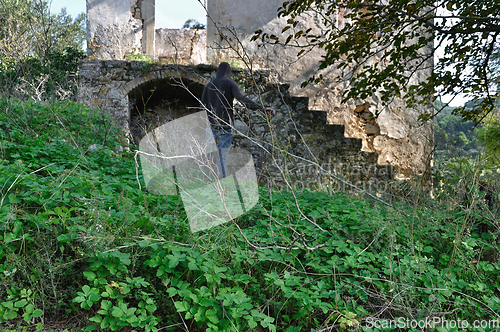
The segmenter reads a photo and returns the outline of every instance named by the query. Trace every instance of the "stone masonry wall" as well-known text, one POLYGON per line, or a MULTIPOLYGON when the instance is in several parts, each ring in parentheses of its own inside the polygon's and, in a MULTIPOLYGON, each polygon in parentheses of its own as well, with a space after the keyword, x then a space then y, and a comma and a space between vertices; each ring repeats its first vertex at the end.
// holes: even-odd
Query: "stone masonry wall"
MULTIPOLYGON (((300 30, 304 31, 310 28, 312 34, 323 35, 330 27, 323 27, 321 17, 318 13, 308 12, 298 17, 299 23, 295 29, 290 29, 283 35, 282 30, 286 23, 287 17, 277 17, 277 11, 284 0, 255 0, 251 1, 227 0, 210 0, 208 8, 208 39, 207 43, 208 61, 214 63, 224 60, 249 63, 255 68, 265 68, 271 70, 277 82, 290 82, 292 94, 309 98, 311 108, 326 111, 329 123, 345 125, 345 136, 362 139, 363 151, 378 152, 378 163, 395 165, 398 177, 405 178, 424 173, 429 166, 432 159, 433 139, 433 126, 431 122, 422 125, 418 119, 420 114, 434 111, 432 102, 413 108, 408 108, 401 99, 396 99, 389 105, 383 106, 377 92, 365 100, 353 100, 343 103, 342 96, 344 89, 349 85, 349 81, 340 81, 341 71, 333 66, 320 72, 317 68, 324 51, 317 48, 298 58, 297 53, 299 44, 286 47, 279 45, 261 44, 250 40, 256 30, 261 30, 269 35, 280 36, 284 40, 288 35, 300 30), (302 89, 300 84, 312 76, 322 73, 324 78, 319 84, 311 84, 302 89)), ((426 70, 416 73, 415 81, 424 80, 432 73, 432 56, 426 70)), ((342 12, 331 17, 339 26, 343 24, 342 12)))
MULTIPOLYGON (((268 71, 257 71, 250 75, 249 71, 234 69, 233 77, 251 99, 262 101, 264 105, 275 108, 278 114, 270 120, 261 112, 251 111, 237 105, 237 126, 238 132, 233 145, 247 150, 252 153, 260 182, 283 188, 289 182, 295 186, 321 189, 328 185, 335 191, 346 189, 345 185, 335 180, 331 175, 336 175, 358 186, 374 192, 386 191, 389 182, 394 176, 392 166, 377 165, 377 153, 361 151, 362 143, 360 139, 344 137, 344 126, 327 124, 326 112, 308 110, 308 98, 290 96, 288 84, 270 84, 268 71)), ((104 61, 93 60, 82 63, 80 71, 79 101, 92 107, 104 109, 112 114, 126 131, 128 131, 131 113, 129 99, 135 91, 143 86, 147 88, 155 84, 159 86, 166 80, 176 82, 176 86, 184 86, 193 93, 194 97, 200 98, 204 84, 215 76, 216 67, 207 65, 192 67, 173 65, 149 65, 143 62, 133 61, 104 61)), ((179 93, 171 98, 186 98, 179 93)))
POLYGON ((200 29, 170 29, 162 28, 160 29, 156 29, 155 46, 155 55, 158 60, 163 63, 192 64, 206 63, 206 30, 200 29))
POLYGON ((97 0, 87 0, 87 53, 89 57, 99 59, 124 59, 125 54, 134 53, 142 53, 142 40, 144 32, 140 9, 136 4, 134 0, 121 0, 115 1, 107 0, 103 1, 97 0))
MULTIPOLYGON (((339 80, 342 73, 335 66, 318 72, 317 68, 324 51, 317 48, 297 59, 297 47, 285 47, 278 45, 260 44, 250 40, 256 30, 287 38, 282 32, 287 18, 277 16, 277 10, 284 0, 207 0, 207 31, 180 29, 154 29, 154 0, 87 0, 88 55, 90 59, 121 60, 128 59, 128 55, 145 55, 164 63, 193 64, 206 62, 216 65, 222 60, 243 66, 268 69, 274 82, 290 82, 290 93, 296 96, 307 97, 311 108, 327 112, 328 123, 344 125, 346 136, 361 139, 363 151, 378 153, 378 163, 394 165, 397 177, 406 178, 425 173, 432 162, 433 140, 433 127, 431 122, 421 124, 418 119, 420 114, 433 112, 432 102, 413 108, 408 108, 400 98, 388 105, 383 106, 377 93, 364 100, 351 100, 343 104, 342 95, 349 82, 339 80), (310 84, 305 88, 301 88, 301 83, 311 77, 323 73, 324 80, 318 84, 310 84)), ((312 29, 311 33, 322 35, 329 28, 322 25, 319 13, 310 12, 302 14, 295 30, 312 29)), ((431 74, 433 57, 430 57, 428 70, 416 73, 415 82, 423 80, 431 74)), ((336 13, 332 17, 340 27, 344 22, 343 13, 336 13)), ((127 106, 118 97, 115 101, 119 109, 127 106)), ((113 87, 102 86, 103 90, 113 91, 113 87)), ((295 33, 294 28, 286 33, 295 33)))

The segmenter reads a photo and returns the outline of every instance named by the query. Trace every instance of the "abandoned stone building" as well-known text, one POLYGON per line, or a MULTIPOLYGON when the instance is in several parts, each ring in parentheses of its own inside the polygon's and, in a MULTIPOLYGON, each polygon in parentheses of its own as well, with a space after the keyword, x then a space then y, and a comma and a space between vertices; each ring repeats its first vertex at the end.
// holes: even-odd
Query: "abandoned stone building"
MULTIPOLYGON (((420 114, 431 111, 432 103, 409 109, 400 99, 388 106, 383 106, 376 93, 370 99, 341 102, 343 85, 335 81, 339 75, 333 67, 322 74, 326 78, 320 83, 301 88, 301 83, 317 72, 322 50, 316 50, 298 60, 296 50, 277 45, 260 45, 250 40, 256 30, 261 29, 271 34, 280 34, 287 18, 277 16, 277 10, 284 0, 206 0, 207 30, 155 28, 155 4, 155 0, 87 0, 87 41, 88 59, 81 64, 79 100, 93 107, 99 107, 112 113, 133 138, 140 139, 145 127, 157 125, 196 111, 204 84, 213 76, 219 61, 228 61, 237 68, 233 77, 250 97, 273 106, 279 114, 268 123, 264 116, 241 109, 238 123, 242 132, 254 136, 260 145, 239 135, 234 144, 252 152, 260 180, 273 178, 279 181, 286 174, 299 181, 320 183, 331 175, 337 175, 360 186, 386 186, 389 178, 406 178, 424 173, 432 163, 433 133, 432 123, 423 124, 417 119, 420 114), (152 62, 139 61, 151 58, 152 62), (142 129, 137 124, 140 118, 142 129)), ((319 30, 324 29, 313 12, 302 17, 302 26, 319 30)), ((416 80, 424 79, 430 74, 430 70, 416 75, 416 80)), ((343 19, 340 14, 337 19, 340 25, 343 19)))

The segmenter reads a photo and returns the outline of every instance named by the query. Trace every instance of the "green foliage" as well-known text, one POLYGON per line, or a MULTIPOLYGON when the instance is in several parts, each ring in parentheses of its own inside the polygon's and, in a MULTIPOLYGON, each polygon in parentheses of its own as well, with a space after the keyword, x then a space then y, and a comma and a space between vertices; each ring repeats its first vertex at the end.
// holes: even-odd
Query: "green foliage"
MULTIPOLYGON (((97 268, 94 263, 92 269, 97 272, 87 271, 84 272, 85 277, 92 283, 94 287, 86 285, 82 286, 82 292, 78 292, 76 297, 73 301, 80 304, 81 308, 86 309, 90 309, 95 305, 100 307, 96 315, 90 318, 89 321, 97 323, 97 325, 89 325, 85 330, 93 330, 97 328, 102 330, 109 329, 113 331, 120 330, 127 326, 143 328, 147 331, 159 331, 156 327, 160 319, 153 315, 157 308, 151 294, 141 291, 141 288, 151 285, 141 277, 137 277, 133 279, 127 277, 123 282, 112 281, 108 283, 105 277, 108 273, 99 267, 110 267, 109 271, 111 276, 115 276, 117 271, 116 266, 122 264, 125 266, 130 264, 129 258, 119 259, 117 263, 104 258, 97 268), (130 300, 135 300, 136 306, 129 305, 130 300)), ((114 257, 126 256, 130 255, 117 253, 114 257)))
POLYGON ((500 160, 500 118, 498 115, 489 122, 479 131, 479 139, 486 149, 487 154, 492 160, 492 162, 497 164, 500 160))
POLYGON ((151 255, 151 259, 145 262, 147 266, 156 270, 156 275, 167 288, 166 292, 173 302, 175 309, 188 320, 193 320, 200 326, 206 326, 208 331, 231 331, 247 328, 254 328, 258 325, 275 332, 276 327, 273 323, 275 319, 264 313, 260 307, 261 302, 256 299, 252 291, 257 291, 250 275, 238 271, 239 263, 244 263, 245 255, 239 250, 234 250, 241 255, 233 262, 224 262, 220 252, 214 251, 205 252, 199 249, 174 247, 155 252, 151 255))
POLYGON ((85 38, 85 16, 83 13, 74 19, 68 15, 64 8, 59 14, 50 13, 49 10, 48 2, 43 0, 4 0, 0 2, 0 11, 1 15, 0 24, 0 34, 1 38, 4 42, 0 44, 1 56, 2 62, 6 59, 11 59, 16 61, 32 55, 42 57, 49 52, 62 52, 67 48, 82 49, 85 38))
POLYGON ((205 25, 194 19, 189 19, 183 24, 182 28, 187 29, 204 29, 206 28, 205 25))
POLYGON ((20 290, 15 288, 7 289, 7 295, 6 301, 0 303, 0 320, 10 320, 18 318, 22 312, 22 317, 25 322, 30 322, 33 318, 37 318, 43 316, 43 311, 40 309, 35 309, 33 302, 34 295, 32 291, 24 289, 20 290))
POLYGON ((436 148, 435 157, 439 163, 449 159, 449 158, 462 157, 476 157, 481 149, 481 145, 478 140, 478 127, 471 121, 464 121, 462 117, 453 113, 456 108, 446 107, 438 101, 435 102, 436 110, 439 112, 435 118, 435 144, 436 148))
POLYGON ((80 61, 86 56, 83 50, 83 42, 85 38, 85 17, 83 13, 74 19, 69 16, 64 9, 57 15, 49 12, 48 2, 41 0, 6 0, 0 2, 0 35, 2 39, 0 46, 0 84, 3 96, 13 96, 18 98, 39 100, 54 99, 63 99, 74 96, 76 89, 76 79, 75 75, 80 61))
POLYGON ((46 53, 43 58, 35 56, 27 57, 21 61, 13 62, 0 74, 0 80, 4 81, 11 87, 17 88, 17 95, 27 98, 38 100, 49 99, 61 99, 76 96, 76 75, 80 61, 86 57, 85 51, 69 47, 61 51, 56 50, 46 53), (22 75, 18 72, 22 69, 22 75))
MULTIPOLYGON (((389 0, 384 2, 359 0, 305 0, 301 1, 285 1, 277 13, 287 19, 280 36, 259 29, 252 39, 266 43, 279 43, 298 47, 298 57, 315 48, 324 49, 324 55, 318 69, 323 69, 334 66, 340 70, 344 78, 352 83, 346 88, 345 99, 365 99, 377 93, 384 103, 391 103, 394 97, 403 97, 412 106, 426 103, 435 95, 453 95, 464 92, 468 99, 482 100, 471 108, 462 107, 456 111, 466 120, 473 120, 477 123, 492 110, 496 94, 494 87, 499 77, 494 56, 497 52, 500 9, 496 0, 475 1, 471 2, 459 0, 431 0, 411 1, 389 0), (325 28, 304 30, 300 22, 304 15, 314 15, 325 28), (421 70, 428 71, 433 65, 433 71, 425 81, 415 83, 414 77, 421 70), (438 46, 442 48, 439 59, 432 65, 432 57, 438 46)), ((304 85, 321 81, 322 75, 307 80, 304 85)))
POLYGON ((153 63, 152 62, 151 58, 142 54, 134 53, 130 53, 125 56, 125 59, 128 61, 143 61, 149 64, 153 63))
MULTIPOLYGON (((133 153, 121 150, 120 132, 106 115, 74 103, 32 103, 2 99, 0 108, 0 326, 48 327, 50 321, 76 319, 87 330, 188 331, 308 331, 339 327, 343 329, 365 327, 371 317, 424 319, 435 313, 446 313, 446 319, 497 319, 500 306, 499 221, 495 209, 488 209, 483 195, 466 196, 462 202, 433 201, 415 207, 396 202, 396 209, 390 209, 360 198, 309 191, 296 192, 261 189, 259 203, 250 212, 231 223, 194 234, 190 233, 187 218, 178 195, 165 197, 145 192, 140 168, 136 169, 133 153)), ((450 191, 463 185, 466 194, 474 187, 474 164, 456 168, 450 191)))

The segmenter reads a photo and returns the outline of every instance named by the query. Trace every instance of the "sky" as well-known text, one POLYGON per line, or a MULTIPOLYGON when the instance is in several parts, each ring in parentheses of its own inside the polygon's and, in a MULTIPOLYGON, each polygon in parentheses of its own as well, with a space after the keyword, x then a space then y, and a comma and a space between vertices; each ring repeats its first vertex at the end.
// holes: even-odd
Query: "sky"
MULTIPOLYGON (((186 20, 191 19, 195 19, 206 25, 206 13, 203 7, 198 0, 156 0, 155 28, 181 28, 186 20)), ((50 1, 51 11, 56 14, 60 12, 63 7, 65 7, 68 14, 75 18, 78 14, 86 12, 86 0, 54 0, 50 1)))

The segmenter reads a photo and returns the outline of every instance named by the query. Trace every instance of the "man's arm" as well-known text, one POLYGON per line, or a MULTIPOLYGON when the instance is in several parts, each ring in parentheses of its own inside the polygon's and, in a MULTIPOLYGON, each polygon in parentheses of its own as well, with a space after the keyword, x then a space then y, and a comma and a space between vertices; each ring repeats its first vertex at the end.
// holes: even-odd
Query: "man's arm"
POLYGON ((206 108, 207 108, 208 101, 207 86, 208 85, 205 85, 200 102, 200 107, 204 110, 206 108))
POLYGON ((231 91, 234 97, 239 101, 243 103, 246 107, 250 109, 255 110, 259 109, 264 110, 263 106, 255 102, 242 93, 238 86, 236 82, 232 81, 231 82, 231 91))
POLYGON ((233 96, 239 101, 243 103, 246 107, 253 110, 257 110, 266 111, 271 117, 275 115, 276 113, 274 109, 270 108, 266 108, 259 104, 255 102, 242 93, 238 86, 233 80, 231 85, 233 96))

